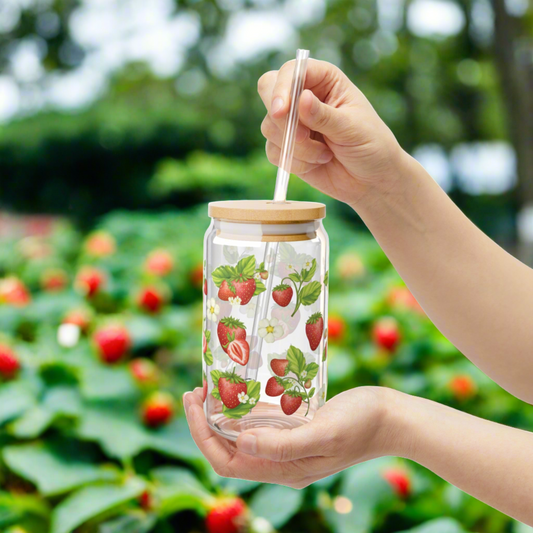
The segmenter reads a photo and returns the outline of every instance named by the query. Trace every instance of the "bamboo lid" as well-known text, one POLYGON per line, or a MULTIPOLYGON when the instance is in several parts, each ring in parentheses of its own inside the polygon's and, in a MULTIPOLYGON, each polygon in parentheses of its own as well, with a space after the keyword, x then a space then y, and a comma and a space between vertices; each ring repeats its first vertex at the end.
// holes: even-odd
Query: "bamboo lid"
POLYGON ((241 200, 237 201, 221 201, 209 203, 208 210, 209 217, 230 221, 241 222, 249 222, 269 224, 279 224, 311 221, 325 218, 326 214, 326 208, 324 204, 315 202, 293 202, 289 201, 282 203, 275 203, 270 200, 241 200))

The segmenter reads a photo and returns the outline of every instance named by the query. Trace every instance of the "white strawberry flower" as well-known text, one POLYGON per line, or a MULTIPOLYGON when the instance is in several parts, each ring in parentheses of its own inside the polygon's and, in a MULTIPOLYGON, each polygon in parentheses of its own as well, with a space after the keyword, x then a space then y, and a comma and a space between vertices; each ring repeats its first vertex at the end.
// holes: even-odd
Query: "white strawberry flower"
POLYGON ((255 405, 256 403, 256 399, 254 398, 250 398, 248 402, 251 405, 255 405))
POLYGON ((245 404, 249 399, 248 395, 244 392, 240 392, 239 394, 238 392, 238 399, 240 403, 245 404))
POLYGON ((218 319, 218 315, 220 312, 220 306, 215 302, 217 301, 213 298, 212 298, 208 300, 207 305, 207 318, 213 322, 216 322, 218 319))
POLYGON ((303 370, 300 375, 302 379, 306 379, 305 378, 307 375, 307 371, 305 370, 303 370))
POLYGON ((240 307, 239 311, 240 313, 245 315, 249 318, 255 318, 256 303, 255 299, 250 301, 247 305, 243 306, 240 307))
POLYGON ((70 324, 66 323, 59 326, 57 333, 57 338, 58 344, 62 346, 67 348, 71 348, 75 346, 78 342, 80 337, 80 327, 74 324, 70 324))
POLYGON ((236 296, 237 297, 230 297, 228 298, 228 302, 233 306, 240 306, 242 301, 240 297, 236 296))
POLYGON ((276 318, 264 319, 259 322, 259 328, 258 333, 260 337, 264 339, 268 343, 272 343, 276 340, 282 337, 284 333, 283 327, 279 324, 279 320, 276 318))
POLYGON ((261 273, 257 272, 253 275, 253 278, 256 280, 260 280, 261 278, 260 274, 261 273))

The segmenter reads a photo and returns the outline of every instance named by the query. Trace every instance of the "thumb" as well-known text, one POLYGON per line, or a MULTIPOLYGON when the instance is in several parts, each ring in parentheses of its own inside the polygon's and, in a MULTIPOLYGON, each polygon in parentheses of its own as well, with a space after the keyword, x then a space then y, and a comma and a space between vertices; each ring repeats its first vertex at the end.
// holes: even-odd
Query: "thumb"
POLYGON ((305 90, 302 94, 300 98, 299 110, 300 114, 299 118, 301 122, 312 130, 323 134, 333 139, 341 134, 344 127, 344 114, 338 109, 321 102, 310 90, 305 90))
POLYGON ((277 430, 270 428, 260 428, 247 431, 241 434, 237 439, 236 443, 238 450, 249 455, 253 455, 269 459, 276 462, 288 462, 308 457, 321 455, 317 450, 320 446, 321 435, 323 432, 317 431, 312 423, 310 423, 291 430, 277 430))

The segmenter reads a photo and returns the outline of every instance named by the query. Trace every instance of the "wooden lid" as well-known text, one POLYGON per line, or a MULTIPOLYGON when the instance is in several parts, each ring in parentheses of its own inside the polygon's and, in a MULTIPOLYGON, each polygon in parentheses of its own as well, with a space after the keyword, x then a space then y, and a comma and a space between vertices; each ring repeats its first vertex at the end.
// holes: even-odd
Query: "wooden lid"
POLYGON ((326 208, 324 204, 315 202, 293 202, 289 201, 282 203, 275 203, 270 200, 242 200, 238 201, 222 201, 209 203, 208 210, 209 217, 230 221, 241 222, 251 222, 271 224, 279 224, 311 221, 325 218, 326 214, 326 208))

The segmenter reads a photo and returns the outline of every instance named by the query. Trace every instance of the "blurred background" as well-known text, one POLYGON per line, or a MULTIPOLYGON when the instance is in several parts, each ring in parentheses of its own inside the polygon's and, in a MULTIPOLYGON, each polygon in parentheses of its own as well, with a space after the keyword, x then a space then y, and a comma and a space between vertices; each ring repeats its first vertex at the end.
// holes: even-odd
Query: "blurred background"
MULTIPOLYGON (((523 533, 532 530, 489 508, 411 462, 388 458, 358 466, 301 490, 219 478, 195 449, 182 414, 181 394, 201 383, 202 265, 203 235, 209 223, 206 202, 217 199, 268 198, 273 195, 275 168, 266 160, 260 126, 265 111, 255 89, 259 76, 293 58, 297 47, 309 48, 312 57, 336 63, 361 89, 403 145, 480 228, 517 257, 533 265, 533 6, 530 0, 77 0, 0 0, 0 530, 12 533, 130 533, 179 531, 231 533, 237 529, 224 521, 231 515, 250 532, 312 532, 523 533)), ((471 365, 431 324, 354 212, 291 178, 289 199, 323 201, 329 210, 325 225, 331 240, 328 396, 357 385, 378 384, 427 397, 492 420, 533 431, 533 408, 514 399, 471 365)))

